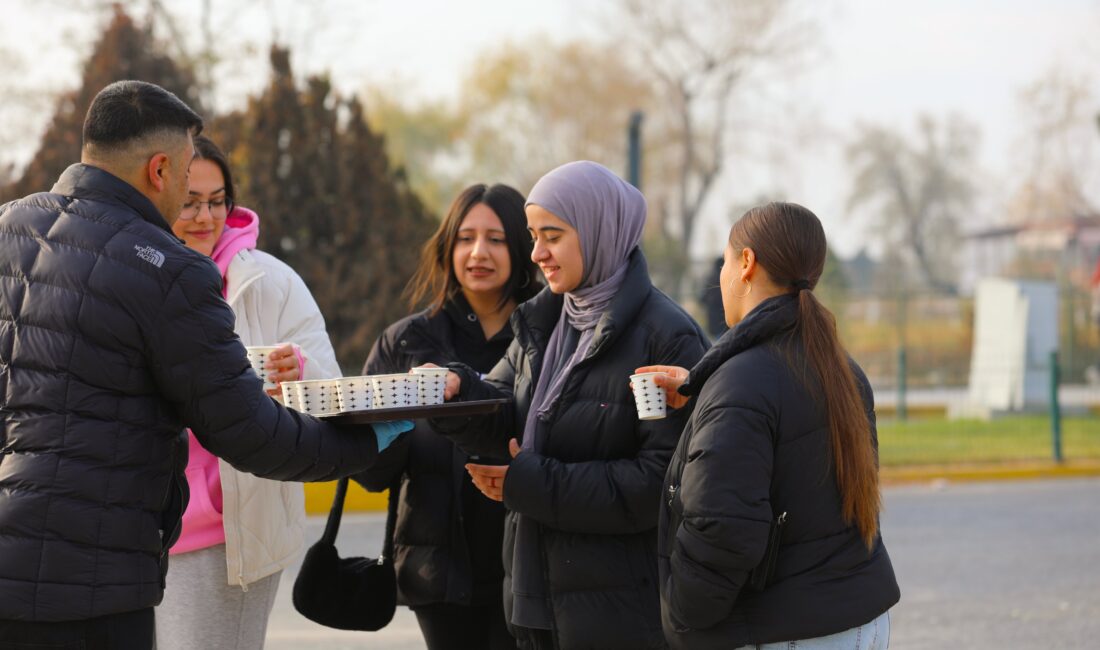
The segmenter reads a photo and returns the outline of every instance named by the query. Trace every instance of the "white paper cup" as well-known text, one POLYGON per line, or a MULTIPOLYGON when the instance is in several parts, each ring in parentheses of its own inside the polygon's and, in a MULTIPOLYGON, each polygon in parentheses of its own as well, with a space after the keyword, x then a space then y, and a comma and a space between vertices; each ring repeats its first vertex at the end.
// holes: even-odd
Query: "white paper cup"
POLYGON ((338 390, 338 407, 340 412, 351 412, 372 409, 372 402, 373 390, 371 378, 367 376, 354 376, 352 377, 344 377, 337 380, 338 390))
POLYGON ((300 392, 300 411, 314 415, 322 415, 338 412, 338 384, 336 380, 327 380, 310 380, 295 382, 300 392))
POLYGON ((296 385, 300 382, 282 382, 281 386, 283 405, 288 408, 301 411, 301 391, 299 386, 296 385))
POLYGON ((444 403, 444 394, 447 375, 449 371, 447 368, 414 368, 409 372, 416 376, 418 383, 418 392, 420 405, 435 405, 444 403))
POLYGON ((652 420, 666 417, 666 398, 665 389, 654 384, 654 377, 658 375, 666 375, 662 372, 652 372, 632 375, 630 377, 639 417, 640 420, 652 420))
POLYGON ((417 376, 406 373, 398 374, 374 375, 370 377, 372 382, 373 394, 372 402, 375 409, 411 406, 419 405, 417 376))
POLYGON ((268 380, 267 375, 273 371, 263 368, 269 355, 274 351, 278 349, 278 346, 247 346, 246 351, 248 359, 253 369, 264 382, 263 386, 264 390, 271 390, 277 387, 275 383, 268 380))

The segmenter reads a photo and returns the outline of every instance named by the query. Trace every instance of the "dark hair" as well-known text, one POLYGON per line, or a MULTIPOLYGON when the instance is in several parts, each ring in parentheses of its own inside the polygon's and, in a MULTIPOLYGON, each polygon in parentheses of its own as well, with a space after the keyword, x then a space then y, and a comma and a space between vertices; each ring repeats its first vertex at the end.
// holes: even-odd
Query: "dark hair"
POLYGON ((188 134, 197 135, 203 128, 203 119, 175 95, 157 85, 140 81, 127 80, 114 82, 101 90, 93 100, 86 115, 83 127, 83 143, 107 150, 119 147, 137 139, 158 131, 176 131, 181 135, 188 134))
POLYGON ((414 309, 426 299, 436 314, 446 301, 454 297, 462 289, 453 270, 453 251, 462 222, 475 205, 485 204, 495 212, 503 225, 511 266, 511 274, 504 286, 498 307, 503 307, 511 298, 520 303, 535 295, 541 289, 536 267, 531 260, 532 242, 526 230, 525 200, 522 194, 510 186, 499 184, 491 186, 476 184, 465 189, 454 199, 447 214, 436 231, 423 247, 419 264, 406 289, 410 307, 414 309))
POLYGON ((212 140, 203 135, 198 135, 194 140, 195 158, 209 161, 217 165, 223 175, 225 195, 227 200, 227 207, 230 211, 235 203, 235 189, 232 176, 226 155, 212 140))
POLYGON ((839 339, 833 314, 817 300, 812 290, 822 275, 827 252, 826 237, 820 221, 810 210, 794 203, 770 203, 750 210, 735 223, 730 232, 729 243, 734 252, 749 247, 775 284, 798 293, 799 317, 795 332, 800 338, 828 417, 836 482, 841 496, 843 517, 850 524, 857 526, 866 545, 871 548, 877 535, 878 517, 881 507, 877 465, 868 418, 848 355, 839 339))

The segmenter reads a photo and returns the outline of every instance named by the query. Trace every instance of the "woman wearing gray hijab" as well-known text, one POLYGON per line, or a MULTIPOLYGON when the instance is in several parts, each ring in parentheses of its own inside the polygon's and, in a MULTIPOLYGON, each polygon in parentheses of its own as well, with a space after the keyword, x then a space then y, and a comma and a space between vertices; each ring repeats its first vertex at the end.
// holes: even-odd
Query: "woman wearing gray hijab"
POLYGON ((666 419, 639 421, 628 381, 635 368, 659 358, 662 364, 688 367, 702 356, 708 342, 698 325, 675 303, 652 286, 639 244, 647 212, 642 194, 601 165, 586 161, 566 164, 548 173, 533 187, 526 206, 528 229, 534 241, 532 259, 544 273, 548 288, 516 309, 510 321, 515 337, 504 359, 482 380, 471 369, 456 365, 449 377, 448 396, 468 401, 510 396, 514 402, 494 415, 435 421, 432 425, 472 455, 513 458, 509 466, 466 465, 477 487, 488 497, 503 502, 508 511, 503 548, 505 614, 521 648, 627 649, 664 648, 657 588, 656 529, 663 473, 689 413, 673 412, 666 419))

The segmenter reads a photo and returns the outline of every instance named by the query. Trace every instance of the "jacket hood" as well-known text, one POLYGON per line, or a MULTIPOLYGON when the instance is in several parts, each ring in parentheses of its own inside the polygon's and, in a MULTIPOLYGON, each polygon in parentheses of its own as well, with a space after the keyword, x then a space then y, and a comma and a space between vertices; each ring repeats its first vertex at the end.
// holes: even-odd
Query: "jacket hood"
POLYGON ((723 334, 691 370, 688 379, 679 389, 680 393, 687 396, 698 395, 707 380, 725 361, 739 353, 766 342, 795 327, 798 316, 798 301, 797 292, 773 297, 762 302, 755 308, 737 325, 723 334))
POLYGON ((244 207, 236 206, 227 217, 224 229, 212 252, 211 257, 218 267, 224 280, 231 261, 236 254, 242 250, 253 250, 257 247, 259 228, 259 218, 256 213, 244 207))

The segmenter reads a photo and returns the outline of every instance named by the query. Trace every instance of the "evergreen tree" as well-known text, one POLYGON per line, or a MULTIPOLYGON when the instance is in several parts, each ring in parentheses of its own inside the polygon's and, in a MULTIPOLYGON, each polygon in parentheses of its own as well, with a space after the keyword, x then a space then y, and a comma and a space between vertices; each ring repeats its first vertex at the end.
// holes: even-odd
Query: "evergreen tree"
POLYGON ((213 135, 228 150, 237 175, 241 203, 257 210, 261 217, 260 247, 284 260, 302 276, 320 306, 340 362, 346 372, 358 372, 381 329, 409 312, 400 296, 417 263, 419 249, 436 225, 399 171, 391 169, 382 138, 368 127, 362 105, 356 100, 344 101, 335 95, 327 78, 311 76, 299 90, 290 66, 289 51, 274 47, 271 54, 272 79, 261 95, 252 99, 244 112, 219 119, 212 127, 213 135))
POLYGON ((166 55, 163 47, 154 38, 149 25, 138 25, 119 5, 115 5, 112 18, 84 67, 80 88, 60 96, 54 114, 44 134, 36 154, 17 180, 0 187, 0 203, 36 192, 49 190, 66 167, 80 160, 83 119, 94 97, 103 87, 117 80, 134 79, 155 83, 174 93, 196 110, 200 111, 194 75, 191 69, 178 65, 166 55))

